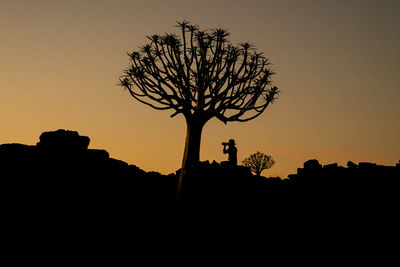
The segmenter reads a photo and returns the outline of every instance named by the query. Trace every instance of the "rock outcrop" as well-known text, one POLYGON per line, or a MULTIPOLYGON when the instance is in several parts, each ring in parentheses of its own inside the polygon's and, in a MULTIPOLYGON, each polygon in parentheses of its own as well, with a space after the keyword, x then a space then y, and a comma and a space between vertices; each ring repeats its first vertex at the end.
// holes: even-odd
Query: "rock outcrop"
POLYGON ((60 129, 56 131, 51 131, 42 133, 39 138, 41 140, 37 143, 36 147, 41 150, 46 151, 51 151, 74 152, 79 153, 87 150, 90 142, 90 138, 86 136, 80 136, 78 132, 68 130, 60 129))
POLYGON ((136 166, 110 157, 107 151, 100 149, 89 149, 90 137, 80 136, 77 131, 61 130, 46 132, 40 135, 40 141, 34 146, 19 144, 6 144, 0 145, 0 178, 4 192, 3 197, 16 201, 7 201, 14 210, 33 210, 45 217, 55 213, 63 213, 77 215, 85 217, 85 211, 93 217, 105 215, 124 216, 128 213, 132 216, 134 210, 145 209, 163 209, 174 206, 175 196, 176 179, 174 175, 167 176, 156 173, 148 173, 136 166))

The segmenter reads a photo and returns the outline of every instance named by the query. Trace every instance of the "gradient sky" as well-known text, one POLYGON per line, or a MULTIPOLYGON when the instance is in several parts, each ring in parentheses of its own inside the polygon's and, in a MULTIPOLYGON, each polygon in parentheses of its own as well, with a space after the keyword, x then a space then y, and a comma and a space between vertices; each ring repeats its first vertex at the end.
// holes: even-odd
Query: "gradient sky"
POLYGON ((273 78, 273 82, 281 91, 280 98, 255 120, 245 123, 233 123, 225 125, 214 118, 204 128, 200 160, 226 160, 220 143, 234 137, 237 144, 239 161, 258 151, 274 156, 276 165, 262 175, 286 177, 309 159, 316 158, 323 164, 338 162, 342 166, 349 160, 356 162, 368 161, 393 166, 400 158, 400 0, 352 1, 305 0, 291 1, 224 0, 180 1, 140 1, 38 0, 34 1, 0 0, 0 143, 14 143, 35 144, 43 131, 62 129, 74 130, 91 138, 90 148, 106 149, 112 157, 134 164, 147 171, 156 171, 167 174, 181 167, 186 127, 182 116, 170 118, 171 112, 154 110, 133 100, 128 92, 117 86, 118 78, 129 63, 127 53, 148 42, 145 35, 177 31, 176 21, 186 19, 203 28, 224 28, 231 32, 230 40, 234 43, 249 41, 270 59, 277 74, 273 78))

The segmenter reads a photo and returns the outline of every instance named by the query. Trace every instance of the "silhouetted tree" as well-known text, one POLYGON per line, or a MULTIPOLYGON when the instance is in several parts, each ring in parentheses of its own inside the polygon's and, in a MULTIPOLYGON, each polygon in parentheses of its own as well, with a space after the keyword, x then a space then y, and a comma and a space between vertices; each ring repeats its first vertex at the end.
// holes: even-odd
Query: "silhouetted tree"
POLYGON ((130 65, 120 78, 120 85, 128 90, 134 99, 157 110, 173 110, 171 117, 181 114, 185 117, 187 128, 185 146, 181 174, 178 186, 178 197, 181 192, 184 179, 189 171, 199 162, 200 146, 203 127, 210 119, 215 117, 224 123, 235 121, 244 122, 258 117, 276 97, 278 93, 277 87, 271 87, 271 76, 274 74, 270 68, 270 62, 249 43, 243 43, 233 46, 227 39, 229 32, 223 29, 201 30, 197 25, 193 25, 186 21, 181 21, 177 26, 181 31, 181 38, 174 34, 153 35, 146 37, 151 41, 136 51, 129 53, 130 65))
POLYGON ((242 161, 243 165, 247 167, 250 167, 251 171, 255 173, 258 176, 260 176, 263 170, 271 168, 275 163, 274 159, 270 156, 260 152, 251 155, 247 158, 242 161))

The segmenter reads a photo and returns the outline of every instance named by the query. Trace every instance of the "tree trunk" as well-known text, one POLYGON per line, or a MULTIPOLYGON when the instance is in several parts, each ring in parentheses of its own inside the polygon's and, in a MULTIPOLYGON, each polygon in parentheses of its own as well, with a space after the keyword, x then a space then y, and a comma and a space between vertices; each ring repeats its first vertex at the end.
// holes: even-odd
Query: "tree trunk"
POLYGON ((182 206, 183 197, 182 196, 185 186, 185 181, 190 175, 192 169, 199 163, 200 157, 200 148, 202 131, 205 123, 201 121, 197 120, 187 120, 187 128, 184 152, 182 166, 178 184, 176 198, 178 206, 182 206))

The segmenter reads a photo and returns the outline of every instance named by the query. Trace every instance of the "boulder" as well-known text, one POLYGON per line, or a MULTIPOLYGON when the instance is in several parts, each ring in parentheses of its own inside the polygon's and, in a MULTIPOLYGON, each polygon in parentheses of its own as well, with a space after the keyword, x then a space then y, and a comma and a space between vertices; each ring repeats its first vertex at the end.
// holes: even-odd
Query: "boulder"
POLYGON ((338 164, 336 163, 332 163, 334 164, 328 164, 323 166, 323 169, 329 169, 327 170, 333 169, 337 169, 338 168, 338 164))
POLYGON ((358 167, 357 164, 353 163, 355 162, 349 161, 347 163, 347 167, 353 169, 357 168, 358 167))
POLYGON ((310 159, 312 160, 309 160, 305 162, 304 163, 304 169, 321 169, 322 167, 322 166, 319 162, 319 161, 315 159, 310 159))
POLYGON ((40 137, 40 142, 37 143, 37 148, 43 151, 49 151, 47 150, 53 151, 66 152, 64 151, 73 152, 82 152, 87 150, 90 142, 90 138, 86 136, 80 136, 77 132, 68 130, 60 129, 56 131, 51 131, 42 133, 40 137))
POLYGON ((361 169, 375 169, 377 165, 375 163, 365 162, 359 162, 358 167, 361 169))
POLYGON ((14 143, 10 143, 12 144, 4 144, 0 145, 0 166, 4 164, 5 165, 11 164, 12 165, 20 167, 25 165, 28 164, 33 164, 33 161, 37 158, 35 146, 26 145, 22 144, 14 143))
POLYGON ((7 144, 1 144, 0 147, 0 155, 3 155, 8 157, 13 155, 17 155, 20 156, 21 154, 28 153, 32 153, 30 152, 34 151, 35 147, 33 146, 23 144, 15 143, 11 143, 7 144))

